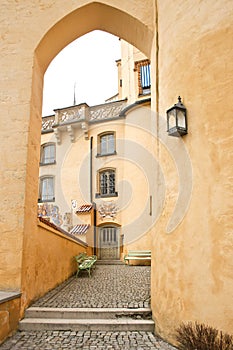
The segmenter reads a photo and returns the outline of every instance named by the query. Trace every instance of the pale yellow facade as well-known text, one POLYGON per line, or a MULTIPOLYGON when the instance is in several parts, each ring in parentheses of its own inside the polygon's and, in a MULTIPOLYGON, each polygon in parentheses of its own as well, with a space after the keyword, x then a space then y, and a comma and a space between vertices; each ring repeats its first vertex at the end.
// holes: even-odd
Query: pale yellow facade
MULTIPOLYGON (((147 95, 139 104, 129 104, 127 99, 90 107, 83 104, 55 110, 55 116, 44 117, 42 122, 41 155, 43 159, 44 147, 52 145, 55 150, 52 161, 41 163, 39 177, 41 182, 46 177, 53 177, 54 193, 49 200, 39 194, 38 209, 38 214, 60 227, 74 234, 93 248, 93 252, 102 260, 123 260, 124 256, 130 248, 151 250, 151 229, 156 219, 152 204, 155 203, 153 174, 155 170, 153 163, 153 145, 151 137, 151 115, 150 100, 147 95), (100 172, 110 169, 114 171, 114 193, 101 194, 100 172), (108 242, 111 246, 108 256, 106 246, 102 248, 101 235, 102 228, 112 228, 117 229, 117 236, 113 242, 108 242), (110 135, 114 138, 108 145, 112 149, 104 149, 101 154, 101 136, 110 135), (80 206, 93 204, 93 209, 88 212, 79 211, 80 206), (89 225, 85 232, 78 232, 84 225, 89 225)), ((104 143, 106 148, 106 139, 104 143)))
MULTIPOLYGON (((18 2, 1 1, 1 8, 1 103, 1 187, 2 209, 0 264, 0 290, 21 291, 21 314, 32 299, 36 297, 33 278, 36 268, 36 257, 41 255, 45 245, 38 245, 38 251, 31 237, 36 237, 38 231, 37 210, 43 77, 46 69, 57 53, 73 40, 88 32, 96 29, 105 30, 122 38, 144 53, 151 61, 152 80, 150 134, 146 139, 152 146, 155 170, 152 176, 158 216, 152 228, 152 253, 151 294, 152 308, 157 334, 174 343, 174 329, 183 321, 199 321, 213 326, 231 334, 233 328, 232 311, 232 202, 231 198, 232 182, 232 103, 233 57, 233 9, 231 0, 211 1, 176 0, 172 2, 167 0, 131 0, 127 1, 113 0, 97 2, 87 1, 71 2, 42 0, 35 2, 25 0, 18 2), (166 129, 166 110, 176 102, 179 94, 188 111, 188 134, 181 139, 168 136, 166 129)), ((42 285, 42 277, 39 273, 37 283, 42 285)), ((58 284, 65 276, 65 272, 57 280, 58 284)))

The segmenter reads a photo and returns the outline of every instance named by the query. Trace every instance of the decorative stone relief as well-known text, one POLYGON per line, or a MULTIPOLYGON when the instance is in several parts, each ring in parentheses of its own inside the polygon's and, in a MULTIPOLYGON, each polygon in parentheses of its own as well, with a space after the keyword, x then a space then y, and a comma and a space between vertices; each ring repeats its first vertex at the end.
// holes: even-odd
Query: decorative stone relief
POLYGON ((55 123, 55 115, 51 115, 53 116, 43 117, 42 120, 42 131, 52 130, 53 126, 55 123))
POLYGON ((61 110, 58 111, 58 123, 60 124, 72 121, 76 121, 80 120, 85 119, 85 106, 79 106, 75 107, 75 106, 72 108, 61 110))
POLYGON ((102 220, 106 218, 110 218, 114 220, 115 220, 118 208, 117 207, 115 202, 111 201, 109 202, 102 202, 98 209, 99 214, 102 220))
POLYGON ((85 139, 88 140, 88 123, 84 122, 81 124, 81 127, 84 133, 85 139))
MULTIPOLYGON (((60 144, 58 132, 54 126, 62 126, 66 124, 78 122, 82 122, 81 126, 84 131, 85 139, 88 139, 88 126, 89 122, 100 122, 104 120, 118 118, 121 112, 127 105, 126 101, 116 101, 104 104, 91 107, 85 104, 80 106, 75 106, 62 109, 56 110, 54 115, 42 118, 42 131, 46 131, 54 129, 58 142, 60 144)), ((71 137, 73 140, 72 130, 69 124, 69 129, 67 128, 68 132, 71 132, 71 137)))
POLYGON ((71 201, 72 208, 73 210, 77 209, 78 205, 77 207, 77 200, 73 199, 71 201))
POLYGON ((54 134, 56 138, 58 144, 60 145, 61 143, 61 136, 60 132, 56 127, 54 130, 54 134))
POLYGON ((92 107, 90 110, 90 121, 96 121, 114 118, 117 117, 119 117, 120 112, 125 108, 126 104, 126 103, 124 100, 122 103, 122 101, 118 103, 104 104, 106 105, 92 107))
POLYGON ((75 141, 75 137, 73 127, 70 125, 68 125, 67 128, 68 133, 70 137, 71 142, 73 143, 75 141))

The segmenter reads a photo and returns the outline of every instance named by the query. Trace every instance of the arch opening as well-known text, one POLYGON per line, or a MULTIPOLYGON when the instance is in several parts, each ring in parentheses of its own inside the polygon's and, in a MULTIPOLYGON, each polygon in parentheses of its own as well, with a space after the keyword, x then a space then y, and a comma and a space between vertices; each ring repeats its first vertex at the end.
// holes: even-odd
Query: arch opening
POLYGON ((26 307, 36 293, 34 289, 28 290, 33 284, 31 275, 27 274, 28 269, 32 269, 32 262, 28 260, 28 252, 35 250, 35 243, 31 237, 32 228, 34 224, 36 233, 37 221, 35 214, 32 220, 32 213, 37 213, 38 187, 38 174, 40 154, 41 124, 42 101, 43 91, 43 79, 46 70, 53 58, 65 47, 70 43, 81 36, 94 30, 101 30, 120 37, 134 46, 149 57, 151 51, 153 36, 147 25, 143 23, 131 15, 116 8, 96 2, 92 3, 77 9, 58 21, 43 37, 34 52, 34 63, 32 73, 32 84, 30 108, 30 115, 28 141, 27 166, 26 179, 26 193, 24 211, 24 219, 25 223, 24 227, 23 244, 24 248, 22 253, 23 257, 22 261, 21 284, 21 288, 26 296, 22 308, 26 307))

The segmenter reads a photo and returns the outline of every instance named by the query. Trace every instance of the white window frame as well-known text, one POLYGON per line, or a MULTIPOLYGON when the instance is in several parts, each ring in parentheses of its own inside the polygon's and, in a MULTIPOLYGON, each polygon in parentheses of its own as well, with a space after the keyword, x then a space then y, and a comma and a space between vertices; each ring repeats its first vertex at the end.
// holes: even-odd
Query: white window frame
POLYGON ((52 142, 51 142, 41 145, 40 165, 44 165, 55 164, 56 162, 56 144, 52 142), (46 148, 48 151, 48 155, 49 154, 46 158, 46 148), (52 150, 49 150, 52 146, 53 150, 53 152, 50 151, 52 150), (52 156, 51 154, 52 152, 52 156))
POLYGON ((55 180, 54 176, 46 175, 40 178, 39 197, 38 203, 39 202, 54 202, 55 200, 55 180), (44 186, 47 186, 46 187, 46 191, 44 191, 44 186), (46 183, 44 182, 48 182, 46 183), (45 183, 45 185, 43 184, 45 183))
POLYGON ((97 151, 98 149, 97 157, 103 156, 107 156, 116 154, 116 135, 115 131, 107 131, 98 135, 98 144, 97 151), (102 146, 103 144, 104 141, 106 144, 106 151, 104 151, 102 146))

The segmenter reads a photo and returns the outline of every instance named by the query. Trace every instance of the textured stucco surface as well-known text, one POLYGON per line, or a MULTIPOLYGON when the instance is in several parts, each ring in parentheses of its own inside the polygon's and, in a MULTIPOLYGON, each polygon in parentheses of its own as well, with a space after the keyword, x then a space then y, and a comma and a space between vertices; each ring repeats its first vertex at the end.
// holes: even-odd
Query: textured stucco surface
POLYGON ((152 265, 152 305, 158 332, 168 337, 173 337, 174 326, 183 321, 199 321, 231 333, 233 328, 231 295, 233 290, 232 277, 232 207, 230 198, 232 187, 231 182, 232 164, 230 160, 232 153, 232 121, 231 90, 233 76, 232 53, 232 28, 233 18, 231 1, 213 3, 209 1, 202 2, 184 1, 158 1, 159 58, 159 111, 158 134, 162 139, 163 127, 163 118, 167 109, 175 103, 180 94, 187 109, 189 133, 182 141, 173 138, 171 146, 178 153, 186 146, 191 162, 191 168, 187 170, 187 163, 182 162, 187 171, 186 181, 182 185, 187 189, 192 178, 192 189, 190 200, 180 204, 186 211, 183 221, 169 233, 165 232, 180 191, 179 182, 181 166, 177 163, 175 167, 163 146, 159 145, 160 162, 163 166, 167 185, 166 201, 162 215, 154 230, 159 233, 154 237, 154 257, 152 265))
POLYGON ((7 337, 9 333, 13 332, 17 327, 20 315, 19 313, 20 303, 20 298, 14 298, 16 299, 9 300, 0 304, 0 343, 7 337))
MULTIPOLYGON (((192 0, 158 1, 158 34, 154 30, 156 23, 154 19, 155 1, 107 1, 85 7, 77 12, 77 2, 50 1, 44 0, 33 2, 28 0, 13 2, 2 0, 1 5, 1 79, 0 84, 1 116, 1 161, 2 170, 1 187, 2 209, 0 271, 0 288, 23 289, 26 304, 34 294, 31 284, 27 284, 26 272, 30 262, 30 251, 34 249, 31 233, 35 234, 37 230, 36 220, 43 75, 52 58, 69 42, 92 29, 102 29, 121 36, 152 58, 152 111, 158 111, 160 118, 154 115, 152 126, 156 130, 159 140, 165 132, 163 124, 166 109, 176 102, 176 97, 180 94, 188 110, 189 134, 183 139, 192 163, 192 195, 182 222, 167 234, 167 225, 177 200, 179 189, 179 174, 172 158, 166 148, 160 142, 154 143, 154 151, 163 169, 166 182, 166 195, 163 211, 154 229, 152 268, 152 306, 158 334, 172 340, 174 329, 181 321, 196 320, 207 323, 228 332, 232 330, 231 307, 232 287, 232 217, 232 210, 230 198, 232 169, 231 161, 232 99, 231 95, 233 75, 232 50, 232 24, 233 20, 232 1, 228 0, 214 2, 210 0, 193 2, 192 0), (116 9, 112 10, 111 5, 125 12, 124 15, 116 9), (159 49, 157 57, 155 48, 159 49)), ((170 145, 179 152, 182 140, 169 140, 170 145)), ((159 199, 160 177, 154 174, 158 185, 157 191, 159 199)), ((87 5, 90 1, 80 1, 78 6, 87 5)))
POLYGON ((66 279, 76 272, 77 266, 74 256, 87 251, 86 246, 77 242, 54 229, 49 227, 45 224, 40 222, 37 227, 37 231, 35 233, 31 233, 31 239, 30 250, 24 251, 24 255, 27 253, 23 267, 23 272, 24 276, 22 286, 21 310, 23 311, 33 300, 37 299, 66 279))

